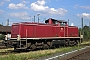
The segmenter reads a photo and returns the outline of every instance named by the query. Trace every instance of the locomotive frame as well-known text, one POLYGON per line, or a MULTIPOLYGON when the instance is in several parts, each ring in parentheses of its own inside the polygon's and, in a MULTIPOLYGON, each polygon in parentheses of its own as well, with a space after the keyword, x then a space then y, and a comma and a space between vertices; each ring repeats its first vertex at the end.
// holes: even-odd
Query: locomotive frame
POLYGON ((23 38, 19 40, 18 40, 15 38, 11 38, 10 42, 11 40, 12 44, 13 45, 15 50, 23 50, 21 49, 26 50, 36 50, 34 49, 39 48, 43 49, 41 48, 46 49, 52 48, 59 47, 62 45, 67 46, 72 46, 77 45, 80 41, 81 40, 82 42, 82 38, 80 37, 46 37, 44 38, 23 38), (23 43, 23 44, 22 45, 22 43, 23 43))

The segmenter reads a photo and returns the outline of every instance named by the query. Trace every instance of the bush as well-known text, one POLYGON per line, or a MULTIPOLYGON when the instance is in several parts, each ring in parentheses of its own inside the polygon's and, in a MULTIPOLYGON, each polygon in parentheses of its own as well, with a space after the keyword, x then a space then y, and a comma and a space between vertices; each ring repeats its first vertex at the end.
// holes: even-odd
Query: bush
POLYGON ((3 35, 0 35, 0 40, 3 40, 5 36, 6 35, 1 34, 3 35))

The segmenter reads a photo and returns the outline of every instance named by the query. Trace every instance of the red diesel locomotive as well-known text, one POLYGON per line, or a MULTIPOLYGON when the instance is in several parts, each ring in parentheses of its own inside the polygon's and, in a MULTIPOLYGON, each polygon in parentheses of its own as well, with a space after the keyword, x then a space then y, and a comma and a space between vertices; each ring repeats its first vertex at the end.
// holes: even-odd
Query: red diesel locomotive
POLYGON ((44 49, 54 47, 59 47, 60 45, 71 46, 78 44, 78 43, 81 39, 79 36, 78 31, 78 27, 74 26, 68 26, 67 22, 63 20, 58 20, 50 18, 46 20, 45 23, 35 23, 31 22, 33 23, 28 22, 14 23, 12 26, 11 34, 11 38, 10 40, 12 44, 13 45, 15 50, 19 50, 22 49, 29 50, 27 49, 33 50, 38 48, 42 48, 44 49))

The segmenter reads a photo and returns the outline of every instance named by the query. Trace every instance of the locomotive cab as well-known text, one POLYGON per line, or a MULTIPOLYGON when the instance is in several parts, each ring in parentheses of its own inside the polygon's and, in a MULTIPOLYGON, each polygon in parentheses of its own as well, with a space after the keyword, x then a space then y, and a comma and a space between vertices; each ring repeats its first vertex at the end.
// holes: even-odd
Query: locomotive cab
POLYGON ((59 26, 68 26, 67 21, 63 20, 57 20, 50 18, 44 22, 47 24, 55 24, 59 26))
POLYGON ((68 26, 67 21, 61 20, 59 21, 60 25, 61 26, 68 26))

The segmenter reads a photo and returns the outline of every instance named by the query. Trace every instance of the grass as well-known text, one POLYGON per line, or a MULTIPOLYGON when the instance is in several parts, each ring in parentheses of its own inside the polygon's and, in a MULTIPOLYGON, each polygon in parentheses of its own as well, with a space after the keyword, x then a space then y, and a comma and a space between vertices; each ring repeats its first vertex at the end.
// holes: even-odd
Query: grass
POLYGON ((75 46, 73 47, 67 47, 54 49, 45 50, 33 51, 25 53, 15 54, 9 54, 8 56, 4 56, 2 57, 1 55, 0 60, 25 60, 37 58, 44 56, 46 56, 57 53, 61 52, 65 53, 66 52, 74 50, 72 49, 77 49, 77 47, 75 46))
MULTIPOLYGON (((31 59, 31 60, 41 57, 51 55, 57 53, 61 53, 59 52, 63 53, 77 49, 83 48, 82 47, 82 46, 77 47, 79 46, 74 46, 72 47, 65 47, 53 49, 45 50, 33 51, 20 53, 18 54, 11 54, 3 56, 0 56, 0 60, 26 60, 31 59)), ((86 42, 81 43, 84 44, 90 43, 90 41, 86 42)))

